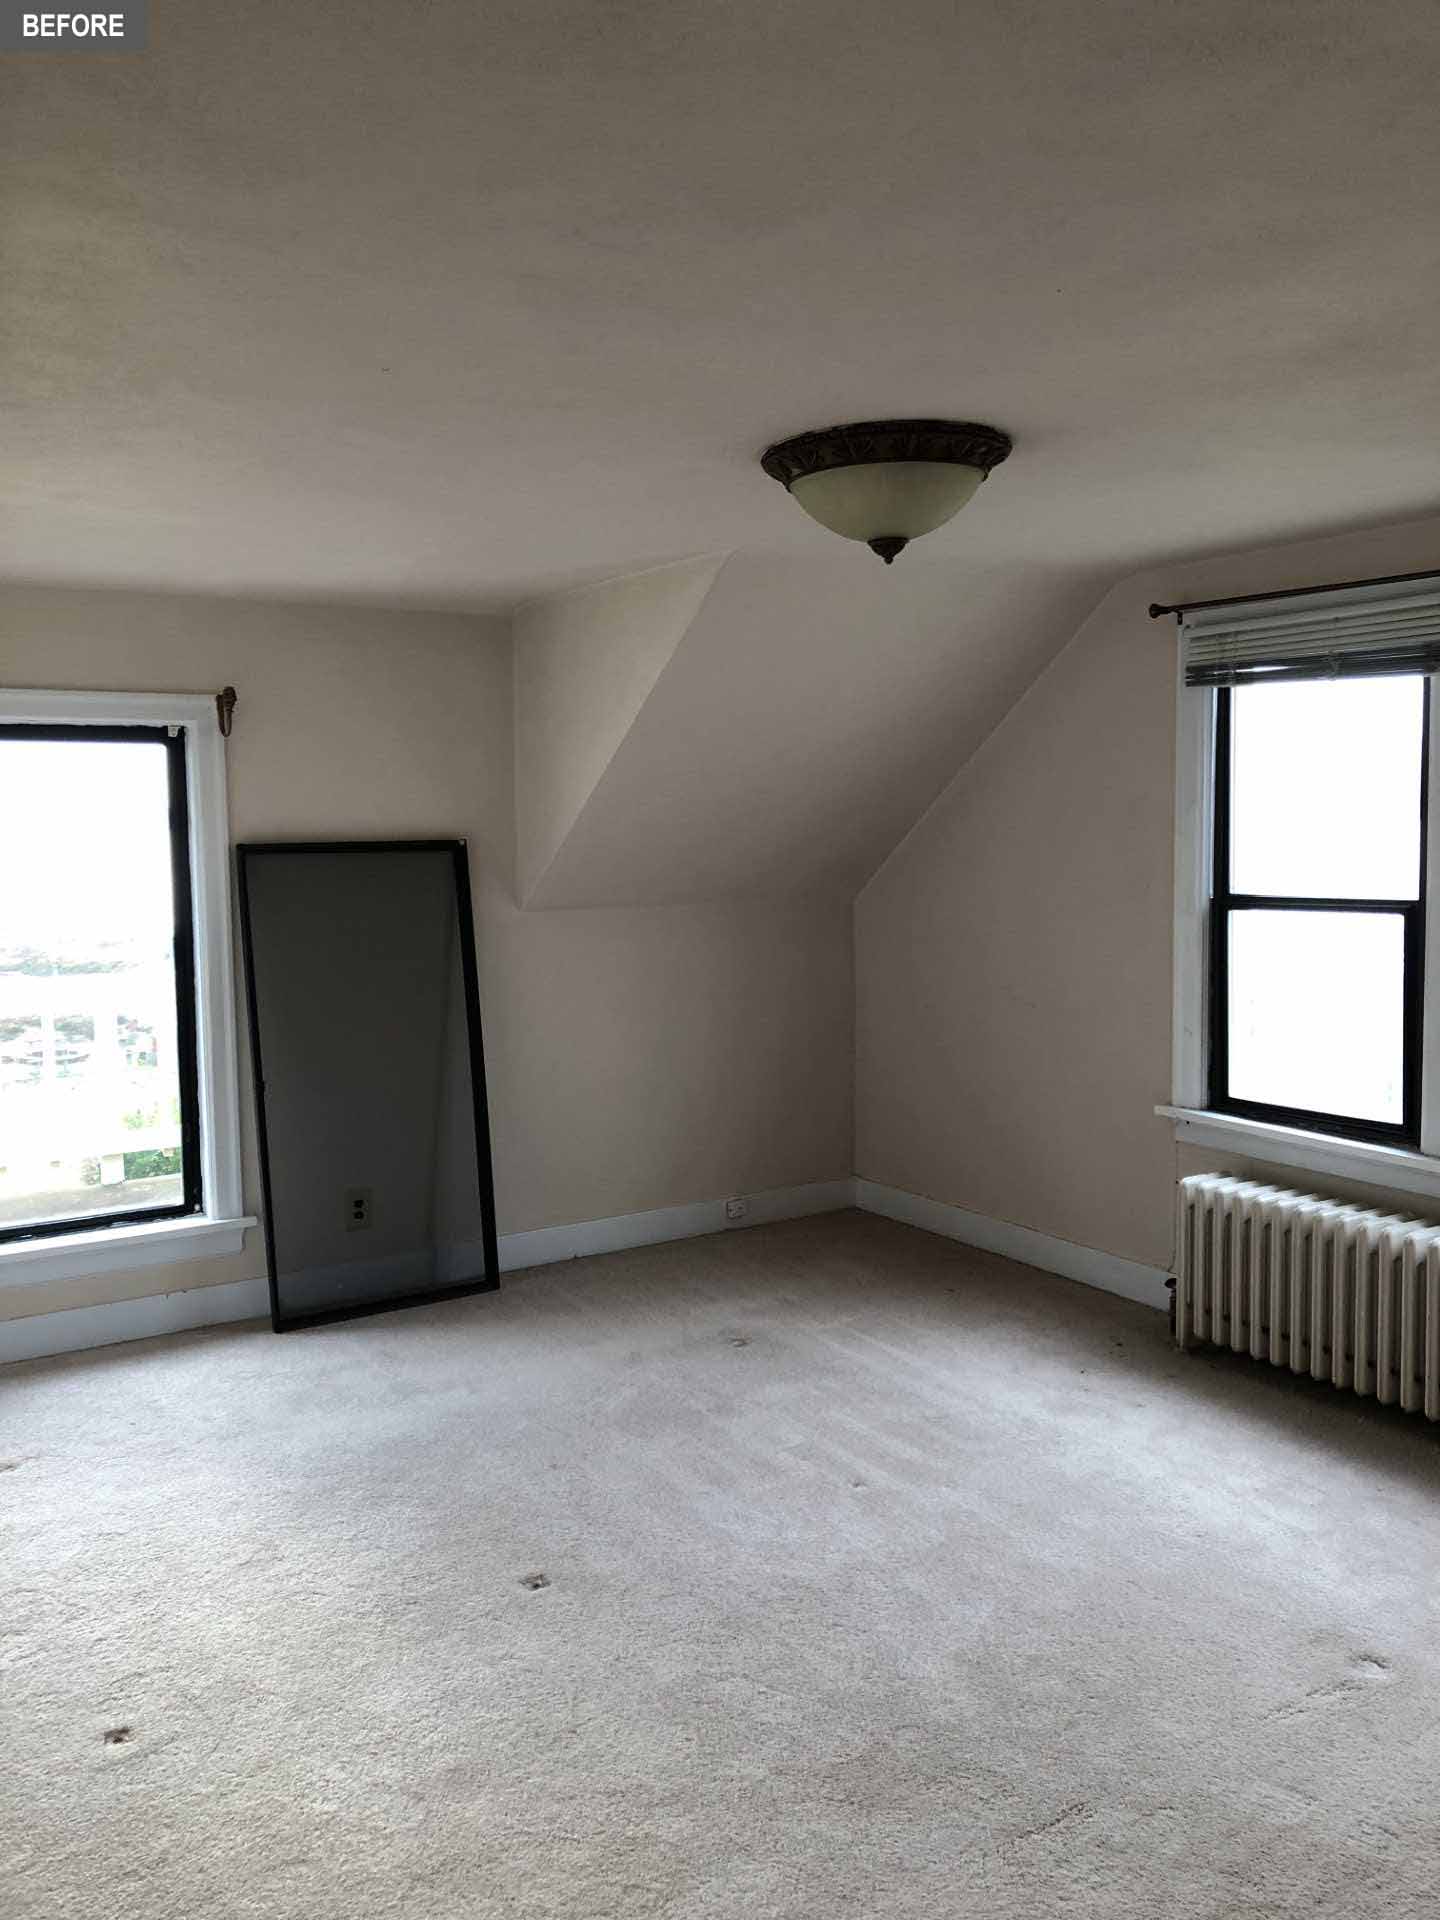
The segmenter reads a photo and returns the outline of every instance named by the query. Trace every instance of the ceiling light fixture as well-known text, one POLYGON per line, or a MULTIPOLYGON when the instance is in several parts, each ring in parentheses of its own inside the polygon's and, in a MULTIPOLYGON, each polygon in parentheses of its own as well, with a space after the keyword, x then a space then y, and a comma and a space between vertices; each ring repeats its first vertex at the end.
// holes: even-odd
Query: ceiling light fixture
POLYGON ((783 485, 815 521, 843 537, 865 543, 888 564, 915 538, 942 526, 965 506, 990 471, 1007 458, 1013 444, 1005 432, 979 423, 923 419, 864 422, 805 433, 770 446, 761 457, 764 470, 783 485))

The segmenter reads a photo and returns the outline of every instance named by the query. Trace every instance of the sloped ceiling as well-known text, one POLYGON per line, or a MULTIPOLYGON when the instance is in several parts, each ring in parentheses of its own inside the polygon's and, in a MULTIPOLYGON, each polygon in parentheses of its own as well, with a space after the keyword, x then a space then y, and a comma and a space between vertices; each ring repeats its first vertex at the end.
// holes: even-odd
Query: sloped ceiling
POLYGON ((514 621, 516 876, 521 900, 530 900, 625 739, 661 673, 688 632, 719 568, 719 558, 664 568, 531 604, 514 621))
MULTIPOLYGON (((543 871, 521 860, 525 904, 537 907, 631 904, 752 893, 828 892, 852 895, 1073 630, 1098 595, 1098 584, 1084 573, 924 563, 890 571, 841 551, 828 563, 739 555, 720 564, 623 735, 606 725, 590 739, 605 751, 585 756, 596 777, 581 804, 569 806, 543 871)), ((596 620, 596 660, 612 657, 613 589, 569 597, 563 606, 573 644, 590 612, 596 620)), ((517 723, 522 741, 531 732, 524 689, 538 678, 526 658, 537 637, 522 630, 517 641, 517 723)), ((544 789, 534 758, 519 795, 544 789)))

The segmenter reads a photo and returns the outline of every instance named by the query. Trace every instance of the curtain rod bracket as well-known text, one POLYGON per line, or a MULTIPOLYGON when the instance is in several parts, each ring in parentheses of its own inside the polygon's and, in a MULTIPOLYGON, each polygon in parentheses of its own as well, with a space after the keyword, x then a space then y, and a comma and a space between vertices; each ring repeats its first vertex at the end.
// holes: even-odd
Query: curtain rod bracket
POLYGON ((215 700, 219 730, 222 737, 228 738, 232 730, 234 709, 237 702, 236 689, 232 686, 226 686, 216 695, 215 700))

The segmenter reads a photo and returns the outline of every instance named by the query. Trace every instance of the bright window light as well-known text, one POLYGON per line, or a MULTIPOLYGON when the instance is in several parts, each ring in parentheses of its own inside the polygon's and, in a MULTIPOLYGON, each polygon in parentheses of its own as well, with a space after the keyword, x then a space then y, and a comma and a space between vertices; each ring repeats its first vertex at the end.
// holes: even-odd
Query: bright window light
POLYGON ((1238 893, 1367 898, 1416 899, 1420 880, 1420 786, 1425 682, 1419 675, 1248 685, 1232 693, 1232 889, 1238 893))
POLYGON ((1424 891, 1422 818, 1428 681, 1420 674, 1247 684, 1218 693, 1212 1104, 1271 1114, 1289 1124, 1413 1139, 1416 1131, 1424 891))
POLYGON ((1244 911, 1231 915, 1230 990, 1230 1094, 1235 1098, 1399 1125, 1403 1121, 1404 1012, 1404 925, 1398 914, 1244 911))
POLYGON ((183 1211, 195 1200, 198 1168, 187 1164, 187 1110, 193 1111, 193 1049, 187 1049, 175 952, 176 912, 172 810, 183 771, 180 756, 140 729, 130 738, 45 738, 46 730, 15 727, 0 732, 0 1234, 183 1211))

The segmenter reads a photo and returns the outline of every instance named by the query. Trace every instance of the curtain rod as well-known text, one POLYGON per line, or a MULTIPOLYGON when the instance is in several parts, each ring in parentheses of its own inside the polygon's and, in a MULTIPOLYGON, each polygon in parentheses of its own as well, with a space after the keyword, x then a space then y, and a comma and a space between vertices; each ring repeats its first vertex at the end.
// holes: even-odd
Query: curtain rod
POLYGON ((1440 577, 1440 569, 1428 569, 1415 572, 1336 582, 1171 605, 1151 602, 1149 612, 1151 619, 1173 614, 1179 617, 1189 612, 1262 601, 1279 600, 1316 593, 1372 586, 1383 586, 1440 577))

